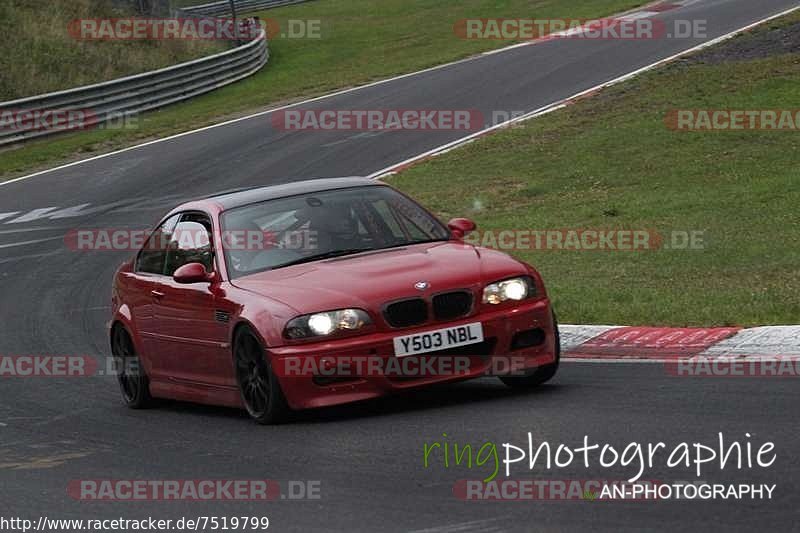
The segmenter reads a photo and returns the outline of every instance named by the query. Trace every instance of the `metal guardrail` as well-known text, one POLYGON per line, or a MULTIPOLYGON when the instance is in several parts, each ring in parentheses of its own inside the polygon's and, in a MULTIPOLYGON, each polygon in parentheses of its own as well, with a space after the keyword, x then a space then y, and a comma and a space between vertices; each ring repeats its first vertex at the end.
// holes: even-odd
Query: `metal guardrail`
MULTIPOLYGON (((0 112, 21 116, 28 112, 33 114, 46 112, 72 110, 84 113, 87 119, 79 129, 85 129, 125 115, 147 111, 191 98, 229 84, 254 74, 268 61, 269 53, 266 35, 262 29, 259 37, 241 46, 213 55, 158 70, 91 85, 0 103, 0 112)), ((71 130, 55 128, 23 128, 3 126, 3 120, 0 124, 0 146, 71 130)))
MULTIPOLYGON (((177 10, 179 15, 188 16, 231 16, 230 3, 228 0, 223 0, 215 2, 181 8, 177 10)), ((237 14, 241 14, 258 10, 278 7, 305 2, 309 0, 235 0, 237 14)))

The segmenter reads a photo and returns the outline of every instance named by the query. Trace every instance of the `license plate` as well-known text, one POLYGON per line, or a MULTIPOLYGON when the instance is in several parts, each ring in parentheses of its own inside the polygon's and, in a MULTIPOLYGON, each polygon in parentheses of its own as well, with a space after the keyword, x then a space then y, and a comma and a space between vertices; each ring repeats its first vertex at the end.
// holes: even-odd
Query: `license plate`
POLYGON ((399 357, 430 352, 479 343, 483 341, 482 323, 478 322, 469 324, 398 337, 394 338, 395 355, 399 357))

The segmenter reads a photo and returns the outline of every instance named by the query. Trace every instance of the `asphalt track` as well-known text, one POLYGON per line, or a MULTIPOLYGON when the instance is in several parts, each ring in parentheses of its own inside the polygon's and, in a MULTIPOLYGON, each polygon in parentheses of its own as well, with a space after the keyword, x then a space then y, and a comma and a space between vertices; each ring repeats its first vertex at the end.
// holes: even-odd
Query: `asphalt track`
MULTIPOLYGON (((670 378, 660 365, 572 365, 565 365, 554 383, 534 392, 516 393, 489 379, 304 415, 295 425, 255 427, 238 411, 171 403, 157 410, 134 412, 122 408, 113 378, 9 379, 0 380, 0 516, 68 518, 267 515, 276 531, 398 531, 747 530, 797 531, 798 429, 795 413, 800 397, 793 379, 704 379, 670 378), (585 434, 600 443, 713 441, 721 430, 731 439, 773 440, 779 457, 773 468, 742 472, 711 469, 704 481, 778 484, 772 501, 552 502, 461 502, 451 492, 455 480, 479 477, 466 470, 422 467, 422 443, 441 440, 443 432, 459 443, 523 443, 529 430, 539 440, 578 445, 585 434), (320 480, 321 500, 268 502, 77 502, 66 494, 69 480, 84 479, 231 479, 320 480)), ((324 133, 275 131, 264 114, 249 119, 154 144, 0 186, 0 354, 105 354, 110 278, 124 255, 112 253, 75 253, 64 247, 63 234, 74 227, 146 227, 178 201, 225 189, 314 177, 366 175, 461 137, 459 132, 324 133)), ((333 109, 463 109, 530 111, 618 77, 798 4, 787 0, 701 0, 660 15, 666 19, 707 19, 710 34, 702 39, 635 41, 560 40, 517 48, 320 100, 302 107, 333 109)), ((629 470, 585 469, 581 466, 536 475, 553 479, 622 479, 629 470)), ((656 467, 648 473, 650 480, 694 480, 691 471, 656 467)))

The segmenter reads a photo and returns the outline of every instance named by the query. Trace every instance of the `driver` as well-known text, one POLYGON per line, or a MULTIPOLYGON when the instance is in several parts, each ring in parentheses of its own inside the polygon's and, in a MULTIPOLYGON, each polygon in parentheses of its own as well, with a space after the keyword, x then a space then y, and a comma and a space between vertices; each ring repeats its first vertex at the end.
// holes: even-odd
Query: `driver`
POLYGON ((357 223, 353 216, 350 207, 338 205, 324 205, 308 209, 309 228, 315 238, 318 249, 317 253, 324 253, 328 251, 334 251, 361 247, 363 244, 359 236, 357 223))
POLYGON ((251 264, 257 255, 275 246, 275 244, 270 237, 270 233, 263 231, 261 227, 254 222, 249 221, 240 225, 235 229, 226 232, 223 240, 228 249, 228 255, 231 267, 238 272, 247 272, 252 270, 251 264))

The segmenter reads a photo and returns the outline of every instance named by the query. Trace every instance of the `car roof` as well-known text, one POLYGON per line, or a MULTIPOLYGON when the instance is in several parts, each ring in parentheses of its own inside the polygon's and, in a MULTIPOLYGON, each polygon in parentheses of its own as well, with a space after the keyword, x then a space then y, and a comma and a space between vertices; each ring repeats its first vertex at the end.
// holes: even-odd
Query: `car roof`
POLYGON ((299 195, 339 189, 370 186, 386 186, 382 183, 365 177, 344 177, 342 178, 327 178, 313 179, 275 185, 223 192, 208 198, 221 206, 225 210, 270 200, 299 195))

